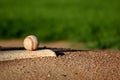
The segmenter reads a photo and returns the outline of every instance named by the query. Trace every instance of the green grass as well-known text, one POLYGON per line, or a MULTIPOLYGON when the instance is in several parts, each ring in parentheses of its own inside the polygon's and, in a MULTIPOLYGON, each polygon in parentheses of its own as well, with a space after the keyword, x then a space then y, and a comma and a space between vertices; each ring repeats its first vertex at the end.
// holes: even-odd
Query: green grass
POLYGON ((93 48, 106 49, 104 48, 120 49, 120 42, 119 44, 120 38, 120 4, 119 6, 120 0, 1 0, 0 3, 0 39, 22 38, 30 34, 34 34, 38 36, 41 41, 49 41, 64 40, 74 42, 79 42, 86 43, 88 48, 93 48))

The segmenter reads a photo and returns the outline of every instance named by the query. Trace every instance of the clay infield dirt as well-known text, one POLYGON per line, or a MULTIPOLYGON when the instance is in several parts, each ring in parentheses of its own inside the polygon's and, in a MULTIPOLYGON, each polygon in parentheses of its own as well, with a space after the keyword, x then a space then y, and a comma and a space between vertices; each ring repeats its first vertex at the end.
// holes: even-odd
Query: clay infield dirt
MULTIPOLYGON (((58 48, 50 47, 50 45, 48 46, 40 46, 39 49, 49 49, 55 51, 57 55, 57 57, 43 57, 24 59, 19 59, 4 61, 0 61, 0 80, 120 80, 120 51, 101 50, 80 50, 64 48, 58 48)), ((0 49, 2 51, 13 51, 13 52, 17 50, 25 50, 19 42, 14 42, 13 40, 14 46, 8 45, 7 43, 9 42, 2 42, 4 41, 0 42, 1 46, 5 46, 0 49), (17 44, 16 46, 14 45, 17 44), (7 47, 8 46, 10 47, 7 47)), ((52 44, 51 46, 53 46, 52 44)))

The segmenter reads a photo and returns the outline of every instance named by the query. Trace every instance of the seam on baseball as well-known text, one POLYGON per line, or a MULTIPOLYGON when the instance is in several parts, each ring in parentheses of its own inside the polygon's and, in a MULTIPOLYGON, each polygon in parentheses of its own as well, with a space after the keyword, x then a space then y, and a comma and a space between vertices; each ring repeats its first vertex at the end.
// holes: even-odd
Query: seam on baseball
POLYGON ((31 40, 31 45, 32 43, 31 48, 33 51, 34 49, 34 43, 32 38, 31 37, 27 37, 31 40))

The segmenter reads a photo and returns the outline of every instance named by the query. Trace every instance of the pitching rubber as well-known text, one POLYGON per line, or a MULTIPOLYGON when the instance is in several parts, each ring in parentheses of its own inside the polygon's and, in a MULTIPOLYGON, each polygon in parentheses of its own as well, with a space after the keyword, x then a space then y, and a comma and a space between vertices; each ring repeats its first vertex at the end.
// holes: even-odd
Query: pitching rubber
POLYGON ((52 57, 56 57, 56 53, 53 51, 49 49, 44 49, 44 50, 30 51, 24 50, 10 51, 0 51, 0 61, 12 60, 19 59, 29 58, 42 57, 51 56, 52 57))

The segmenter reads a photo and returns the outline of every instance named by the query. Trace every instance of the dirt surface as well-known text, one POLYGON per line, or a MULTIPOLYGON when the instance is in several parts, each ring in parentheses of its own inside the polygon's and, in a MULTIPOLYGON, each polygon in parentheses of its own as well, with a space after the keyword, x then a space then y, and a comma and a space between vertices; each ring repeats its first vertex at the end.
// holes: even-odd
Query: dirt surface
MULTIPOLYGON (((40 47, 44 47, 45 46, 49 47, 62 48, 71 48, 78 49, 82 48, 83 44, 81 43, 72 43, 64 41, 58 41, 54 42, 48 42, 46 43, 40 42, 40 47)), ((0 42, 0 46, 5 47, 23 47, 23 40, 16 40, 12 39, 14 40, 1 40, 0 42)))
MULTIPOLYGON (((0 80, 120 80, 120 51, 101 50, 97 50, 93 51, 87 50, 81 51, 83 50, 77 50, 64 48, 60 48, 42 47, 38 48, 41 49, 50 49, 56 52, 57 56, 58 57, 41 57, 37 58, 16 60, 6 61, 0 61, 0 80)), ((18 50, 24 50, 24 48, 22 47, 11 47, 7 48, 1 48, 2 51, 6 51, 13 50, 11 51, 18 50)))

